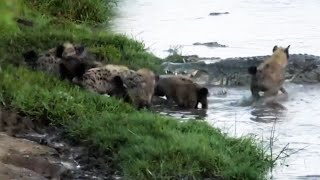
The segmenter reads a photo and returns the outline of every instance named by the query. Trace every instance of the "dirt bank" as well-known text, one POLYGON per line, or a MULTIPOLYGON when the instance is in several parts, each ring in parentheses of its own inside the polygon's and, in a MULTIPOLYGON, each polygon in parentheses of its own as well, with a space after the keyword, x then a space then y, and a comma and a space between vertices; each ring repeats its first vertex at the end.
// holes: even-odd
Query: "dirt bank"
POLYGON ((100 152, 92 147, 90 148, 82 146, 68 138, 65 137, 63 131, 59 128, 47 126, 46 123, 41 125, 40 121, 25 117, 16 113, 0 109, 0 179, 118 179, 116 168, 112 166, 110 158, 109 161, 104 152, 100 152))
POLYGON ((60 162, 59 158, 53 157, 58 154, 54 149, 47 147, 25 139, 20 139, 8 136, 4 133, 0 133, 0 158, 1 164, 5 164, 0 169, 0 177, 4 177, 4 179, 11 178, 38 178, 43 179, 50 178, 59 179, 62 173, 66 172, 66 170, 60 162))

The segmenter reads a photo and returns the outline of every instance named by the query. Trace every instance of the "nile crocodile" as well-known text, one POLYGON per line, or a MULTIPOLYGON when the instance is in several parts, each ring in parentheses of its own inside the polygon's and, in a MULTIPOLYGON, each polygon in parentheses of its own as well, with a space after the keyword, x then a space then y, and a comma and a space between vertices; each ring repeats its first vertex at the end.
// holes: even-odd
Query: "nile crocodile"
MULTIPOLYGON (((229 86, 242 86, 250 84, 250 76, 247 70, 249 66, 256 66, 262 62, 266 58, 270 57, 270 54, 265 56, 241 57, 237 57, 218 60, 212 63, 207 63, 199 61, 198 62, 178 63, 165 62, 162 65, 166 72, 170 73, 183 74, 190 74, 197 70, 205 71, 208 75, 207 83, 212 85, 229 86)), ((289 62, 286 73, 286 79, 291 82, 300 84, 305 83, 316 83, 320 82, 320 56, 317 56, 305 54, 291 54, 289 58, 289 62)))

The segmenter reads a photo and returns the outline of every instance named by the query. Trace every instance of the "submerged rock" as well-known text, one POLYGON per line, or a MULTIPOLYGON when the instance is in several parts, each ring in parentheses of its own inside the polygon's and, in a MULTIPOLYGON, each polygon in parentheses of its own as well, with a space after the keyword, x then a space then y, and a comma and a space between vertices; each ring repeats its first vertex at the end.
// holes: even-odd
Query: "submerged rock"
POLYGON ((200 46, 199 45, 210 47, 228 47, 225 45, 220 44, 217 42, 207 42, 203 43, 197 42, 192 45, 200 46))
POLYGON ((212 12, 208 15, 211 16, 216 16, 225 14, 229 14, 229 12, 212 12))

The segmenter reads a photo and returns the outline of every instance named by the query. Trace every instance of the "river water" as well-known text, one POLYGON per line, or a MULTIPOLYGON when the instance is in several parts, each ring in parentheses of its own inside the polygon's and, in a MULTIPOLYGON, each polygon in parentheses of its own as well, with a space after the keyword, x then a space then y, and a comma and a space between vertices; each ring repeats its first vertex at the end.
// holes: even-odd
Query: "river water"
MULTIPOLYGON (((119 4, 119 13, 113 22, 113 31, 124 33, 136 39, 144 42, 151 52, 160 57, 167 57, 167 49, 179 47, 180 52, 186 55, 196 54, 202 57, 233 57, 263 55, 269 55, 274 45, 291 46, 290 53, 305 53, 319 55, 318 47, 320 47, 320 23, 317 18, 320 12, 320 0, 314 0, 219 0, 152 0, 125 0, 119 4), (203 46, 192 46, 196 42, 216 42, 229 46, 225 48, 211 48, 203 46), (213 12, 230 12, 217 16, 208 16, 213 12)), ((252 134, 265 141, 266 147, 271 136, 272 127, 275 127, 273 153, 277 154, 288 144, 285 152, 290 157, 281 158, 271 174, 273 179, 320 179, 320 113, 318 109, 320 100, 319 85, 305 85, 285 84, 290 96, 288 101, 282 103, 288 111, 277 111, 264 108, 260 109, 249 106, 238 105, 250 97, 249 87, 227 88, 227 96, 211 95, 209 99, 209 108, 206 112, 202 110, 192 111, 184 111, 177 109, 158 109, 162 113, 184 118, 203 118, 214 126, 220 128, 231 135, 239 136, 252 134)), ((217 92, 220 88, 210 88, 210 92, 217 92)))

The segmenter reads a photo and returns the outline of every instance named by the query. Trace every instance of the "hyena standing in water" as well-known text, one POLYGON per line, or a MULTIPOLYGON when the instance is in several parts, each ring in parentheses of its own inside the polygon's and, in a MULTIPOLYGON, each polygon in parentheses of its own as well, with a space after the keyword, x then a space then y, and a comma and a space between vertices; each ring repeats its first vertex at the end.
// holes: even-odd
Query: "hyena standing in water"
POLYGON ((253 98, 256 100, 260 98, 259 92, 264 92, 264 98, 268 99, 267 101, 274 103, 275 99, 280 91, 285 95, 281 98, 287 99, 288 94, 287 93, 283 86, 285 80, 285 76, 286 68, 288 64, 289 55, 289 51, 290 45, 286 48, 274 46, 272 56, 267 59, 258 66, 252 66, 248 68, 248 72, 252 75, 251 84, 251 90, 253 98))

